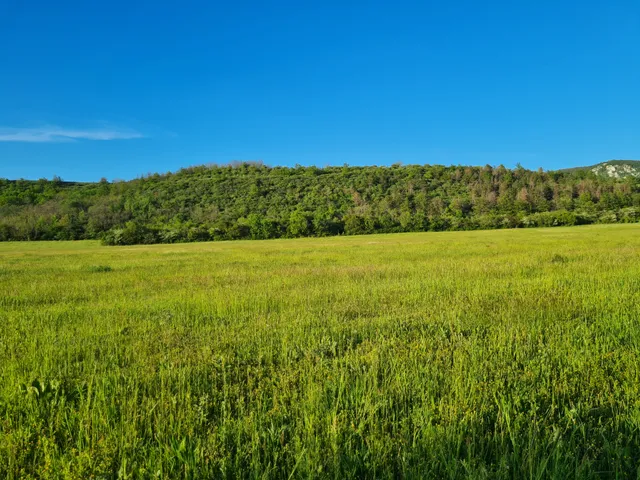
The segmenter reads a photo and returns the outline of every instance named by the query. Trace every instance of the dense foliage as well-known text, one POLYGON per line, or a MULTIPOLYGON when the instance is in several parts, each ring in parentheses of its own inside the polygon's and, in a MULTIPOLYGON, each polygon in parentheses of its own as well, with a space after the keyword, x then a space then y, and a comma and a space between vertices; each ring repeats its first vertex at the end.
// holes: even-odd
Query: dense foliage
POLYGON ((70 183, 59 180, 19 181, 0 180, 0 240, 35 240, 100 239, 109 244, 162 243, 207 240, 320 236, 387 232, 462 230, 625 222, 637 222, 640 218, 640 178, 614 179, 598 176, 588 171, 547 172, 493 167, 394 166, 390 167, 269 167, 259 164, 242 163, 237 165, 192 167, 164 175, 156 174, 128 182, 70 183))

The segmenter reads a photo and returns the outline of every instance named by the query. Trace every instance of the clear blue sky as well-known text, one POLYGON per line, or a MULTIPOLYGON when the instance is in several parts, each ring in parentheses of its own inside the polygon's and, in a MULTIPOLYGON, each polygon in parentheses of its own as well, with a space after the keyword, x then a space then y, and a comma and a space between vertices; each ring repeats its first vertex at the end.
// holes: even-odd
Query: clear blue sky
POLYGON ((67 180, 128 179, 149 172, 174 170, 187 165, 238 160, 262 160, 269 165, 388 164, 396 163, 523 165, 551 169, 596 163, 613 158, 640 158, 640 4, 637 0, 445 1, 213 1, 209 2, 0 0, 0 178, 49 178, 56 174, 67 180))

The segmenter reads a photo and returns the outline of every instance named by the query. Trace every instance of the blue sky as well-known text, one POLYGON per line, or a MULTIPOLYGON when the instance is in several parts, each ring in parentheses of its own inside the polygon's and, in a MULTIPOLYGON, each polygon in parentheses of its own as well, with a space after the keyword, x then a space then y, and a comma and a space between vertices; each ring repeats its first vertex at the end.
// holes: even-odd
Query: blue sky
POLYGON ((244 1, 212 2, 112 1, 108 2, 0 0, 0 178, 50 178, 55 174, 67 180, 128 179, 149 172, 172 171, 188 165, 259 159, 270 165, 351 165, 406 163, 501 165, 551 169, 596 163, 613 158, 640 158, 640 2, 634 1, 420 1, 244 1))

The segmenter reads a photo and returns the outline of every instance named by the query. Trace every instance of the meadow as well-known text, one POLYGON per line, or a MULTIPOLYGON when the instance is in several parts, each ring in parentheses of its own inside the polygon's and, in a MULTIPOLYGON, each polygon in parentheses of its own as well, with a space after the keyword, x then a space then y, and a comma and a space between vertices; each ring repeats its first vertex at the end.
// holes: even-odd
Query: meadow
POLYGON ((627 224, 545 229, 426 233, 117 247, 105 247, 94 241, 0 243, 0 479, 169 478, 485 478, 497 479, 638 478, 640 457, 640 225, 627 224))

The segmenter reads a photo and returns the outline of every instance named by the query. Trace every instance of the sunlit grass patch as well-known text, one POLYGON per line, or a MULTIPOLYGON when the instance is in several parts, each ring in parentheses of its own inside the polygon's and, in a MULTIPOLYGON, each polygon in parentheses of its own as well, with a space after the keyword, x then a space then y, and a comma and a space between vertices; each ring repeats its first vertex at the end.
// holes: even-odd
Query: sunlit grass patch
POLYGON ((462 478, 635 478, 640 460, 640 364, 640 229, 636 224, 571 228, 388 235, 102 248, 95 242, 0 244, 0 305, 0 478, 462 478))

